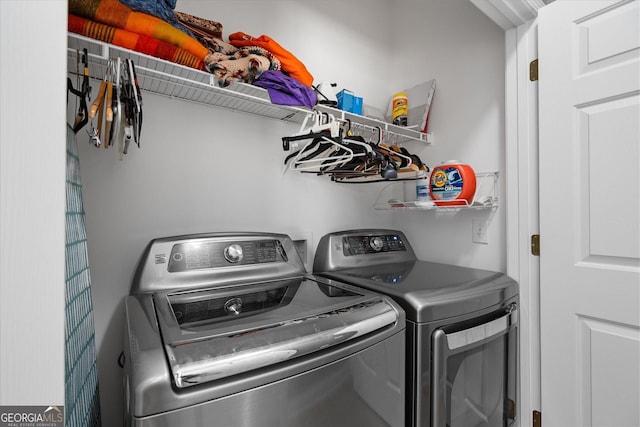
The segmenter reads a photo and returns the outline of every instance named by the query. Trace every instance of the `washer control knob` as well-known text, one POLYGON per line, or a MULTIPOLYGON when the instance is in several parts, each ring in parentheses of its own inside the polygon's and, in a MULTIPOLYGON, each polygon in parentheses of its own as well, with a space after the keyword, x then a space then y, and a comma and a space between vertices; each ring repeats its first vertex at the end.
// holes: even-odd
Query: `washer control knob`
POLYGON ((227 261, 231 263, 236 263, 240 262, 243 258, 243 251, 241 246, 237 244, 231 244, 224 249, 224 256, 227 261))
POLYGON ((371 248, 377 252, 381 250, 382 250, 383 246, 384 246, 384 242, 382 238, 378 236, 374 236, 376 237, 371 238, 370 243, 371 248))
POLYGON ((230 314, 237 315, 241 313, 243 304, 242 299, 235 297, 234 297, 225 302, 224 308, 225 312, 230 314))

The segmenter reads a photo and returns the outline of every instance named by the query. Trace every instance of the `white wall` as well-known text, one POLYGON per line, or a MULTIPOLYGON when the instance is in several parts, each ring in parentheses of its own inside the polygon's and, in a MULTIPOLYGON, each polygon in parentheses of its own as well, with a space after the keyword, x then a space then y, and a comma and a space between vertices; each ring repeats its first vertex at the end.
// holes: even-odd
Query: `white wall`
MULTIPOLYGON (((476 215, 377 211, 371 208, 383 184, 349 185, 332 184, 326 177, 281 172, 285 155, 279 138, 297 131, 294 125, 145 94, 142 149, 132 148, 124 161, 119 161, 116 151, 90 148, 82 131, 79 140, 93 291, 103 425, 117 426, 122 412, 121 373, 115 362, 122 348, 123 299, 128 293, 132 274, 140 254, 147 242, 154 237, 194 232, 245 230, 286 232, 296 238, 310 236, 311 251, 323 234, 340 229, 367 227, 394 227, 407 231, 419 255, 447 262, 497 269, 504 268, 504 219, 500 212, 491 215, 490 245, 471 244, 471 218, 476 215)), ((406 148, 419 153, 429 165, 456 157, 473 164, 480 171, 501 169, 503 158, 504 37, 502 31, 465 0, 431 1, 424 4, 411 0, 401 5, 390 1, 360 2, 230 1, 203 2, 194 0, 180 0, 177 9, 224 23, 224 36, 239 30, 255 36, 268 34, 301 59, 318 81, 329 80, 354 91, 372 105, 385 108, 392 92, 434 77, 439 81, 431 124, 437 143, 427 148, 411 143, 406 148)))
MULTIPOLYGON (((502 172, 499 181, 501 205, 506 207, 504 177, 505 164, 504 149, 504 32, 467 0, 435 1, 406 0, 393 5, 394 34, 391 61, 401 73, 394 74, 393 92, 436 77, 437 85, 428 127, 434 134, 435 142, 432 146, 421 148, 415 144, 407 144, 408 149, 417 153, 430 166, 435 166, 444 161, 455 160, 470 164, 476 172, 502 172)), ((408 211, 394 216, 394 226, 405 230, 412 238, 412 242, 420 257, 443 262, 502 271, 506 270, 505 241, 505 209, 495 210, 474 210, 459 212, 408 211), (472 219, 488 220, 488 244, 472 243, 472 219)))
POLYGON ((41 0, 28 2, 0 1, 0 143, 0 405, 62 405, 64 401, 64 326, 65 304, 64 267, 65 155, 66 127, 63 123, 64 111, 61 107, 66 89, 66 60, 63 56, 66 44, 66 1, 41 0), (47 48, 42 50, 43 38, 32 29, 36 16, 48 16, 37 25, 47 36, 47 48), (35 57, 46 66, 46 73, 33 64, 35 57), (34 99, 39 106, 34 109, 34 99))

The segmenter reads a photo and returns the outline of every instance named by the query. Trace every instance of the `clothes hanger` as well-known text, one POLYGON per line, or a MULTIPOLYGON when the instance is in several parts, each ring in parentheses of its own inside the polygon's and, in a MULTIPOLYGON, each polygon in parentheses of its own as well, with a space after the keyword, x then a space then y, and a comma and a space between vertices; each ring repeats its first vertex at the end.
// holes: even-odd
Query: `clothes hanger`
POLYGON ((130 59, 125 59, 121 72, 120 99, 124 109, 124 119, 126 122, 124 129, 123 145, 121 153, 127 154, 131 140, 140 147, 140 137, 142 126, 142 98, 140 89, 137 80, 137 76, 135 70, 135 66, 130 59))
POLYGON ((337 150, 327 150, 317 154, 323 154, 309 157, 307 155, 306 148, 314 142, 315 140, 307 144, 297 155, 290 164, 290 168, 294 170, 305 171, 314 171, 321 173, 320 167, 325 167, 342 164, 351 160, 355 154, 350 148, 346 147, 330 138, 323 136, 320 138, 324 142, 329 143, 333 148, 337 148, 337 150), (336 154, 336 153, 344 152, 344 154, 336 154), (326 155, 328 151, 330 155, 324 156, 326 155))
MULTIPOLYGON (((67 90, 80 98, 79 109, 76 115, 73 128, 74 133, 76 133, 88 123, 88 111, 87 100, 90 96, 91 88, 89 84, 88 52, 84 47, 82 54, 82 58, 80 61, 80 54, 78 51, 77 59, 78 57, 77 66, 82 62, 83 66, 83 77, 80 90, 76 90, 73 86, 71 79, 67 78, 67 90)), ((80 73, 76 69, 78 76, 80 73)))
POLYGON ((135 66, 132 60, 128 59, 127 61, 129 65, 131 79, 134 97, 134 104, 135 108, 134 113, 134 139, 139 148, 140 146, 140 141, 142 126, 143 115, 142 108, 142 95, 139 86, 135 66))
POLYGON ((105 143, 105 139, 102 137, 103 127, 103 116, 107 108, 108 110, 106 115, 112 117, 111 105, 105 106, 105 102, 107 98, 107 92, 111 92, 108 79, 109 79, 109 65, 107 64, 103 78, 100 84, 96 98, 89 109, 89 118, 93 119, 97 117, 97 128, 92 125, 92 129, 90 133, 91 141, 94 146, 98 147, 103 144, 105 148, 108 148, 108 139, 105 143))
POLYGON ((113 107, 113 81, 115 72, 113 59, 109 58, 107 62, 107 67, 105 73, 106 86, 105 93, 105 119, 106 123, 104 128, 105 136, 103 140, 105 149, 111 147, 111 133, 113 125, 114 116, 113 107))
POLYGON ((112 76, 116 79, 112 87, 112 101, 111 105, 113 116, 113 121, 111 122, 110 133, 108 140, 108 144, 111 146, 117 143, 121 161, 124 153, 124 141, 123 136, 121 133, 122 129, 121 124, 123 115, 122 114, 122 105, 120 101, 121 93, 120 95, 121 85, 121 73, 122 61, 119 56, 112 64, 112 76))
POLYGON ((325 136, 325 131, 329 131, 329 137, 334 138, 341 138, 340 127, 338 120, 332 115, 324 112, 312 111, 307 114, 301 124, 300 129, 297 133, 291 136, 282 137, 283 146, 283 150, 288 151, 292 146, 291 142, 308 139, 312 139, 325 136), (307 128, 310 118, 312 121, 311 125, 307 128))
POLYGON ((366 153, 372 156, 376 155, 374 151, 370 144, 367 144, 364 140, 364 138, 353 135, 351 128, 352 123, 350 119, 346 118, 343 122, 346 128, 341 128, 341 132, 345 135, 347 135, 342 138, 341 142, 346 145, 353 144, 357 145, 363 148, 366 153))
POLYGON ((398 167, 408 167, 412 165, 413 161, 411 157, 406 155, 401 152, 393 150, 392 148, 382 143, 381 143, 376 146, 378 151, 382 154, 386 156, 399 163, 398 167))
POLYGON ((361 170, 368 167, 369 160, 374 159, 377 155, 370 145, 364 142, 363 138, 357 136, 353 136, 350 130, 351 121, 347 118, 339 126, 340 137, 332 139, 332 143, 327 143, 325 139, 320 138, 316 141, 320 141, 316 148, 315 153, 308 149, 312 146, 307 147, 307 153, 304 157, 298 158, 298 163, 315 158, 316 161, 321 161, 319 169, 314 171, 319 174, 323 174, 332 173, 337 170, 340 171, 347 170, 351 171, 355 169, 361 170), (343 161, 335 161, 339 155, 345 155, 345 153, 353 158, 349 159, 346 156, 343 161), (348 136, 342 137, 343 132, 348 136))

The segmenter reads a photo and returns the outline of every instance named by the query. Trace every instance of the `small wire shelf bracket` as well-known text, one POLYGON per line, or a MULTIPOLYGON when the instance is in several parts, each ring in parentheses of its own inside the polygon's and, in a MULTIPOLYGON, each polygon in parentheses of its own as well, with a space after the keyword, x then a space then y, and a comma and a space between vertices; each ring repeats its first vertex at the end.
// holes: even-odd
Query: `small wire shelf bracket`
POLYGON ((399 126, 376 119, 348 112, 335 108, 319 104, 314 109, 331 114, 343 121, 349 121, 371 129, 381 129, 384 136, 392 138, 395 143, 402 143, 412 141, 417 141, 429 145, 433 143, 433 134, 421 132, 409 127, 399 126))

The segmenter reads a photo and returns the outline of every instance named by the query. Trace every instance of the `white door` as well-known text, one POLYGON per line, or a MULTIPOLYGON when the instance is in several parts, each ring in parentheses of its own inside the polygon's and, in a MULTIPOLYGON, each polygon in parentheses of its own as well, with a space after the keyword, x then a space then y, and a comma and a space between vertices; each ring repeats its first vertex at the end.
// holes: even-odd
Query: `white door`
POLYGON ((555 1, 539 11, 540 190, 541 280, 541 383, 542 426, 547 427, 636 427, 640 425, 640 68, 640 1, 582 1, 555 1))

